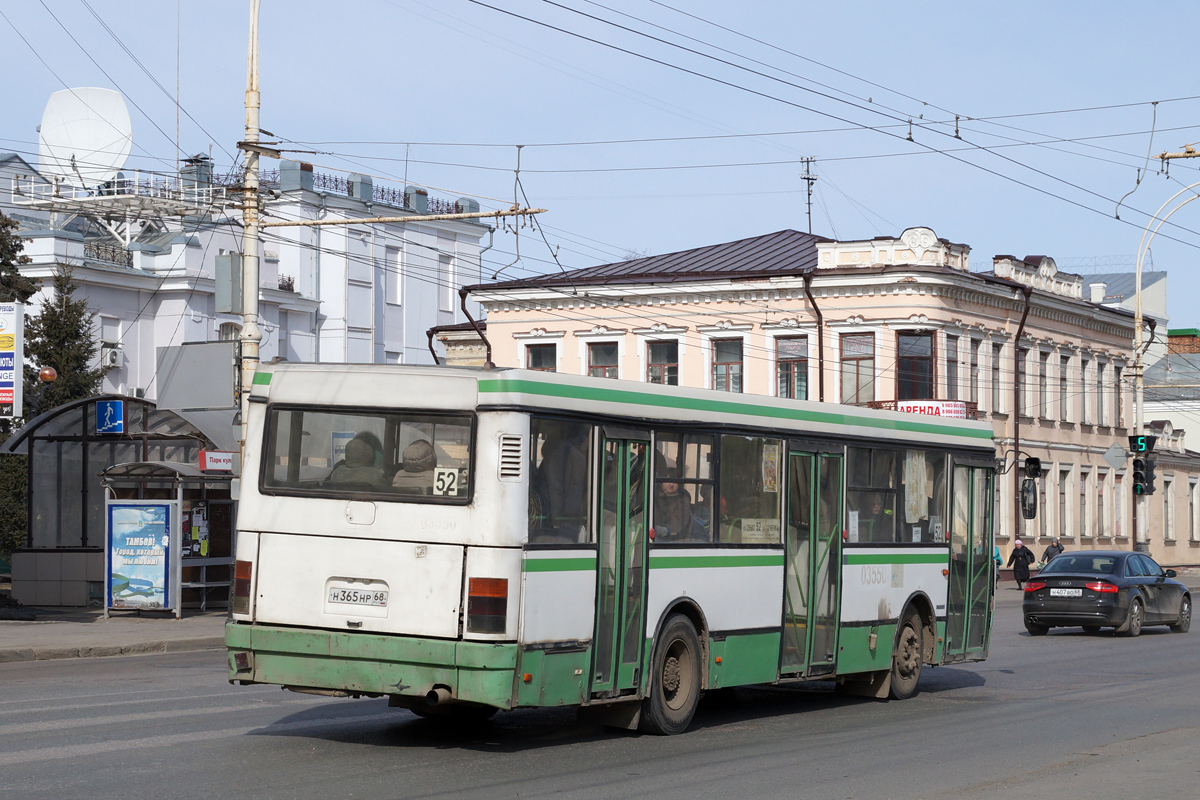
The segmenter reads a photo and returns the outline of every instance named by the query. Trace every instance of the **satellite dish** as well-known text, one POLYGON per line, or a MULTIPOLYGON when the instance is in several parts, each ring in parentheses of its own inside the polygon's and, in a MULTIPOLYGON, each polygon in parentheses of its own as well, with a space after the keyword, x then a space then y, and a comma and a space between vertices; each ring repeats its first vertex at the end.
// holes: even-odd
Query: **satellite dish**
POLYGON ((39 127, 39 170, 46 179, 64 181, 70 185, 91 188, 113 179, 124 164, 130 152, 132 141, 131 121, 125 101, 119 92, 105 88, 83 87, 57 91, 51 94, 39 127))

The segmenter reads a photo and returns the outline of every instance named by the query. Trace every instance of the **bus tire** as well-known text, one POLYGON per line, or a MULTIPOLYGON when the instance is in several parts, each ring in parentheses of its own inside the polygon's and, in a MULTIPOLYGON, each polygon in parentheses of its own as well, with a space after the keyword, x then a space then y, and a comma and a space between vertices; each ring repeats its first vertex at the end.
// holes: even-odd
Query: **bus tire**
POLYGON ((918 684, 922 669, 924 652, 923 639, 923 626, 919 617, 915 612, 910 612, 901 622, 894 648, 891 671, 890 694, 891 698, 899 700, 909 699, 918 693, 918 684))
POLYGON ((690 620, 682 614, 672 614, 665 622, 655 644, 649 692, 643 703, 641 724, 643 731, 658 735, 672 735, 681 733, 688 728, 695 712, 702 688, 702 652, 698 636, 690 620))

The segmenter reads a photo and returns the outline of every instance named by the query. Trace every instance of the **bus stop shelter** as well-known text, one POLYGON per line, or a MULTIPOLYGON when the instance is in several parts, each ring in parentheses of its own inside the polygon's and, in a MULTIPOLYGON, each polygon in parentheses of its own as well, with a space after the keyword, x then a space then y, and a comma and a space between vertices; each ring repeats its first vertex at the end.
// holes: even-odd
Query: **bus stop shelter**
POLYGON ((205 471, 193 465, 174 462, 149 461, 118 464, 105 469, 100 475, 108 501, 143 500, 174 500, 181 512, 178 524, 173 525, 171 537, 179 537, 176 550, 183 556, 178 560, 176 581, 180 594, 173 604, 177 617, 184 608, 228 608, 235 548, 236 502, 230 497, 234 473, 205 471))

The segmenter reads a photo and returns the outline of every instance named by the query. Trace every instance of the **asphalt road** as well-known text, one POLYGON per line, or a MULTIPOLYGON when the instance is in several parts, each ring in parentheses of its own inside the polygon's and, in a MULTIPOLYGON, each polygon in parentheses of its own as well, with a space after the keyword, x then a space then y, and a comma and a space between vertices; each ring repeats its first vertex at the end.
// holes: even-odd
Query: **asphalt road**
POLYGON ((1200 790, 1200 693, 1196 671, 1200 632, 1178 635, 1153 627, 1136 640, 1064 630, 1033 639, 1020 626, 1016 596, 1003 594, 989 661, 965 667, 927 669, 916 699, 888 703, 835 696, 827 683, 800 690, 735 690, 706 696, 691 731, 671 739, 613 732, 576 721, 572 711, 522 711, 499 715, 493 723, 469 733, 455 733, 374 700, 334 700, 286 693, 275 687, 232 687, 225 682, 223 651, 0 665, 0 798, 439 798, 624 797, 807 798, 1191 798, 1200 790))

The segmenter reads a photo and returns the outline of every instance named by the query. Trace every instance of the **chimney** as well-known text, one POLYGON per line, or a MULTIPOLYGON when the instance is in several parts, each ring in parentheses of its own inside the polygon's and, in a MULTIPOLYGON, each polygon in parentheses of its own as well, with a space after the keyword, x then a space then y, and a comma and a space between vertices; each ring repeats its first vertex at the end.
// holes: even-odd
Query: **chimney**
POLYGON ((289 160, 281 160, 279 169, 280 181, 280 190, 284 192, 300 190, 313 190, 314 183, 313 169, 312 165, 308 163, 289 160))
POLYGON ((405 205, 419 214, 428 214, 428 192, 424 189, 410 185, 405 188, 405 205))
POLYGON ((1102 304, 1104 300, 1107 287, 1106 283, 1100 282, 1090 284, 1090 301, 1094 304, 1102 304))

